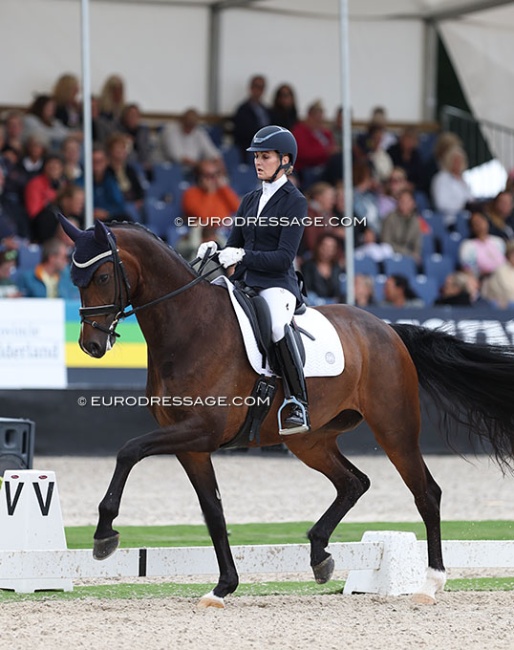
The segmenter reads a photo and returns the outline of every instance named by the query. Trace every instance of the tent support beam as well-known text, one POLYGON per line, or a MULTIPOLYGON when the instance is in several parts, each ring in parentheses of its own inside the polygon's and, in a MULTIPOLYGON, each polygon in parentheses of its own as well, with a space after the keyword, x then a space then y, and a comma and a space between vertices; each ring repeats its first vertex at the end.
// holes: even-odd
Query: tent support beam
POLYGON ((434 21, 439 21, 459 18, 471 14, 512 4, 511 0, 476 0, 475 2, 471 2, 466 6, 454 7, 431 13, 425 16, 428 19, 434 21))

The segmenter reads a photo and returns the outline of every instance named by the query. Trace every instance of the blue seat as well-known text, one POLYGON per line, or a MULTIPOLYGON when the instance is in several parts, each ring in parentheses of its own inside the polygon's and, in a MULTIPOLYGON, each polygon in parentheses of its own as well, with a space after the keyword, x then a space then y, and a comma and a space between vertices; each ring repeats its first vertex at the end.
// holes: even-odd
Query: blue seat
POLYGON ((464 238, 459 232, 455 231, 447 234, 441 241, 441 246, 442 254, 452 259, 455 268, 458 262, 459 253, 459 249, 464 238))
POLYGON ((170 246, 175 247, 178 241, 188 233, 189 229, 186 225, 177 225, 174 223, 169 227, 166 233, 165 238, 167 242, 170 246))
POLYGON ((174 191, 176 194, 176 190, 184 181, 184 173, 181 165, 169 163, 160 163, 153 166, 153 171, 152 182, 146 187, 145 192, 146 197, 162 201, 166 199, 170 196, 174 196, 174 191))
POLYGON ((469 222, 470 214, 468 211, 462 211, 457 214, 455 226, 456 231, 464 238, 470 238, 469 222))
POLYGON ((232 189, 240 196, 242 196, 258 188, 259 184, 255 170, 253 166, 241 164, 231 170, 229 177, 232 189))
POLYGON ((17 266, 20 271, 33 270, 41 261, 41 247, 37 244, 21 244, 18 250, 17 266))
POLYGON ((435 238, 433 233, 422 234, 422 250, 421 254, 423 259, 432 254, 436 252, 435 249, 435 238))
POLYGON ((424 219, 431 229, 434 236, 440 240, 446 235, 448 231, 444 223, 443 217, 440 213, 434 212, 430 210, 425 210, 421 213, 424 219))
POLYGON ((422 299, 427 306, 432 306, 439 294, 439 287, 435 279, 422 274, 416 276, 411 283, 411 287, 418 297, 422 299))
POLYGON ((425 273, 429 278, 433 278, 436 282, 439 289, 442 286, 447 276, 455 270, 455 265, 453 260, 448 256, 435 253, 424 260, 424 267, 425 273))
POLYGON ((414 192, 414 196, 417 208, 421 212, 430 209, 430 201, 428 195, 423 191, 417 190, 414 192))
POLYGON ((239 149, 235 145, 231 145, 227 147, 221 147, 222 155, 227 172, 230 176, 231 172, 241 164, 241 155, 239 149))
POLYGON ((167 237, 169 229, 175 225, 174 220, 180 215, 180 207, 174 202, 170 203, 162 201, 147 200, 145 204, 146 224, 148 228, 158 236, 163 238, 167 237))
POLYGON ((378 274, 378 264, 371 258, 362 254, 356 253, 354 256, 354 264, 355 274, 361 274, 374 276, 378 274))
POLYGON ((395 254, 393 257, 385 259, 383 263, 384 271, 387 276, 394 275, 402 275, 409 279, 413 279, 417 274, 417 267, 416 263, 412 257, 395 254))
POLYGON ((375 302, 378 304, 384 301, 384 291, 385 283, 387 279, 387 275, 380 274, 374 277, 374 294, 375 302))

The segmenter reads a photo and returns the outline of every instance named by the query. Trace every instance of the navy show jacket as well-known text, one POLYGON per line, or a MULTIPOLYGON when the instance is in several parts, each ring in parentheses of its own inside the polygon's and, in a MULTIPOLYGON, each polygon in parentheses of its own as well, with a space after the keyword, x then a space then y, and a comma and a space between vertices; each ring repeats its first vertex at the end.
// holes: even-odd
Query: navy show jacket
POLYGON ((304 195, 289 180, 272 195, 257 219, 257 213, 262 190, 257 190, 244 196, 236 215, 234 224, 226 244, 227 247, 244 248, 245 254, 231 278, 232 281, 241 280, 251 287, 258 289, 277 287, 286 289, 295 295, 300 304, 302 299, 294 267, 294 261, 302 238, 307 212, 307 202, 304 195))

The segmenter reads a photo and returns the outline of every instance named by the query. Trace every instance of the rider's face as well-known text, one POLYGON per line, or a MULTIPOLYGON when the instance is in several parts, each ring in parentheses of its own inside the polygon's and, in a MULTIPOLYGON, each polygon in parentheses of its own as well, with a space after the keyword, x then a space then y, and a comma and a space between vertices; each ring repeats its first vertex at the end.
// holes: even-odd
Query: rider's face
MULTIPOLYGON (((257 174, 259 180, 269 180, 280 165, 280 159, 279 154, 275 151, 265 151, 261 152, 254 152, 254 162, 257 174)), ((283 163, 288 162, 288 156, 283 156, 283 163)), ((275 178, 279 178, 284 172, 282 169, 275 178)))

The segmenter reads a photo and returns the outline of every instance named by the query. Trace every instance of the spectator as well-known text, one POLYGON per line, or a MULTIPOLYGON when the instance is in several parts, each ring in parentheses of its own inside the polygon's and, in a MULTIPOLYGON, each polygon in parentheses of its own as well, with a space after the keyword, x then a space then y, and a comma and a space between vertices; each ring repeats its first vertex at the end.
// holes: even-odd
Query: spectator
MULTIPOLYGON (((85 216, 84 212, 85 206, 85 194, 83 188, 77 185, 71 184, 66 184, 59 192, 56 199, 56 204, 57 210, 63 214, 79 228, 83 229, 85 224, 85 216)), ((59 225, 56 231, 59 237, 62 230, 59 225)))
POLYGON ((19 289, 23 296, 35 298, 50 298, 79 299, 79 291, 73 284, 70 277, 67 247, 63 241, 56 239, 47 241, 43 246, 41 263, 32 270, 28 270, 22 273, 19 280, 19 289))
POLYGON ((23 114, 21 111, 13 110, 8 112, 5 121, 5 139, 2 152, 9 148, 17 152, 20 159, 23 152, 23 140, 22 136, 24 127, 23 120, 23 114))
POLYGON ((142 208, 145 194, 144 188, 139 177, 137 170, 128 160, 130 146, 128 136, 118 132, 111 135, 108 139, 106 147, 109 164, 109 169, 113 174, 121 191, 125 203, 132 203, 139 212, 142 208))
POLYGON ((382 262, 395 254, 393 248, 390 243, 383 242, 379 243, 375 232, 371 227, 366 227, 363 231, 360 241, 362 242, 355 250, 356 253, 360 253, 372 259, 378 263, 382 262))
POLYGON ((81 162, 82 156, 82 151, 81 142, 74 136, 69 136, 63 141, 61 149, 63 164, 63 174, 66 181, 70 183, 76 183, 82 181, 84 174, 83 166, 81 162))
POLYGON ((44 142, 39 136, 33 135, 27 138, 25 142, 25 151, 20 163, 24 178, 23 182, 23 186, 32 178, 37 175, 42 171, 46 153, 44 142))
POLYGON ((54 99, 48 95, 38 95, 28 110, 24 117, 24 127, 23 136, 25 143, 30 136, 35 135, 41 140, 46 148, 54 150, 58 150, 62 142, 71 132, 68 128, 61 123, 55 116, 56 106, 54 99))
POLYGON ((28 226, 28 218, 24 210, 17 202, 13 203, 9 197, 5 194, 6 178, 2 167, 0 165, 0 245, 4 238, 19 236, 24 237, 28 236, 29 229, 28 226))
POLYGON ((64 126, 74 130, 82 128, 82 113, 80 104, 78 100, 78 96, 80 88, 78 78, 72 74, 65 74, 60 76, 55 85, 53 91, 53 97, 56 107, 55 116, 64 126))
POLYGON ((5 247, 0 245, 0 299, 18 297, 22 296, 14 279, 14 275, 16 268, 16 264, 17 252, 14 250, 10 250, 5 247))
POLYGON ((448 275, 445 280, 439 296, 434 303, 437 306, 449 305, 454 306, 472 306, 476 301, 478 297, 478 286, 475 278, 468 273, 462 271, 458 271, 448 275))
POLYGON ((409 188, 406 173, 404 169, 400 167, 394 167, 389 178, 382 187, 383 191, 378 194, 378 203, 379 215, 381 219, 384 219, 387 215, 396 210, 399 196, 402 191, 409 188))
POLYGON ((479 279, 494 272, 499 267, 505 263, 505 242, 502 238, 495 236, 489 234, 489 222, 483 213, 479 212, 473 212, 469 221, 469 225, 471 237, 463 241, 459 249, 459 260, 463 269, 472 273, 479 279))
POLYGON ((282 84, 276 90, 272 106, 270 110, 270 123, 284 127, 291 131, 298 121, 298 114, 296 104, 295 95, 292 87, 288 84, 282 84))
POLYGON ((91 96, 91 109, 92 131, 92 138, 94 143, 103 146, 105 143, 109 135, 115 131, 115 124, 100 115, 99 100, 96 96, 91 96))
POLYGON ((370 124, 365 138, 361 140, 362 155, 366 157, 370 164, 374 175, 377 180, 382 183, 388 180, 393 170, 393 163, 389 155, 382 146, 382 142, 384 138, 384 128, 378 124, 370 124))
POLYGON ((113 171, 109 168, 107 156, 105 150, 97 144, 93 149, 92 157, 93 187, 94 218, 104 221, 123 220, 130 220, 127 214, 123 194, 117 181, 113 171))
POLYGON ((372 109, 369 126, 375 125, 380 127, 382 130, 382 139, 380 145, 385 150, 389 149, 392 145, 396 143, 397 139, 396 135, 392 131, 388 130, 388 121, 386 109, 381 106, 377 106, 372 109))
POLYGON ((377 235, 380 233, 381 227, 378 204, 377 182, 372 176, 370 168, 365 162, 357 161, 353 166, 354 200, 354 214, 364 227, 367 226, 371 227, 377 235))
POLYGON ((341 226, 337 227, 337 218, 335 213, 336 193, 334 188, 330 184, 320 181, 311 186, 307 192, 308 206, 308 222, 304 230, 301 249, 303 253, 308 252, 312 253, 321 234, 331 234, 341 243, 344 239, 344 228, 341 226))
POLYGON ((46 241, 55 232, 55 217, 52 210, 48 209, 55 200, 59 189, 63 184, 63 166, 61 158, 55 154, 51 154, 45 160, 42 173, 33 178, 27 185, 25 191, 25 207, 31 222, 31 238, 38 243, 46 241))
POLYGON ((297 123, 293 130, 298 146, 298 155, 295 167, 299 172, 303 172, 308 169, 315 173, 320 177, 331 156, 339 150, 335 144, 332 133, 324 124, 324 110, 320 101, 316 101, 308 107, 307 116, 306 121, 297 123))
POLYGON ((506 191, 502 191, 492 201, 487 211, 487 216, 490 223, 489 231, 491 235, 498 236, 506 240, 511 240, 514 236, 513 200, 512 194, 506 191))
POLYGON ((152 150, 150 128, 141 122, 141 113, 138 105, 134 103, 126 105, 122 111, 120 119, 120 131, 129 137, 131 145, 129 155, 128 162, 139 165, 146 173, 150 173, 152 162, 151 158, 152 150))
POLYGON ((507 241, 506 248, 506 262, 500 266, 489 276, 484 279, 481 292, 483 298, 502 308, 512 307, 514 304, 514 241, 507 241))
POLYGON ((195 171, 196 183, 184 192, 182 200, 182 212, 188 220, 188 225, 194 225, 194 219, 200 219, 202 226, 210 225, 219 226, 221 220, 236 213, 240 203, 240 198, 230 187, 226 176, 219 160, 204 160, 198 164, 195 171))
POLYGON ((375 305, 374 292, 374 281, 371 276, 362 274, 355 274, 354 284, 355 306, 363 308, 375 305))
POLYGON ((234 144, 239 148, 241 155, 241 160, 247 160, 247 154, 246 150, 250 145, 254 134, 261 128, 270 124, 270 111, 262 101, 266 86, 266 79, 261 75, 255 75, 250 79, 248 99, 241 103, 237 108, 233 118, 234 132, 234 144))
POLYGON ((387 278, 384 287, 384 302, 382 306, 387 307, 407 308, 414 307, 420 307, 424 306, 424 302, 417 296, 410 286, 408 279, 404 275, 394 274, 387 278))
POLYGON ((397 209, 386 217, 382 225, 381 238, 382 242, 390 244, 395 253, 411 257, 415 260, 417 264, 421 264, 422 238, 422 232, 420 226, 420 220, 417 212, 415 200, 412 191, 405 189, 399 194, 397 209))
POLYGON ((435 209, 443 214, 445 218, 445 224, 448 226, 454 224, 458 213, 463 210, 472 199, 472 194, 470 189, 463 177, 463 173, 467 167, 467 158, 464 150, 458 146, 453 146, 447 150, 442 161, 442 168, 434 177, 432 181, 431 190, 432 198, 435 209))
POLYGON ((418 133, 415 127, 407 127, 402 132, 397 143, 392 145, 387 152, 396 168, 402 168, 406 173, 407 179, 411 186, 411 189, 416 190, 423 189, 423 165, 420 153, 418 147, 418 133))
POLYGON ((309 299, 314 305, 339 302, 341 301, 340 277, 343 270, 338 263, 339 255, 338 241, 333 235, 327 234, 322 234, 315 246, 312 258, 303 263, 301 270, 303 274, 309 299))
POLYGON ((118 75, 111 75, 105 81, 98 101, 99 115, 109 126, 109 130, 115 130, 119 128, 119 122, 123 108, 125 104, 125 91, 123 79, 118 75))
POLYGON ((182 164, 185 168, 190 170, 202 160, 220 159, 221 155, 208 134, 200 124, 198 112, 191 108, 184 112, 178 122, 170 123, 164 127, 161 138, 163 153, 166 159, 176 163, 182 164))

